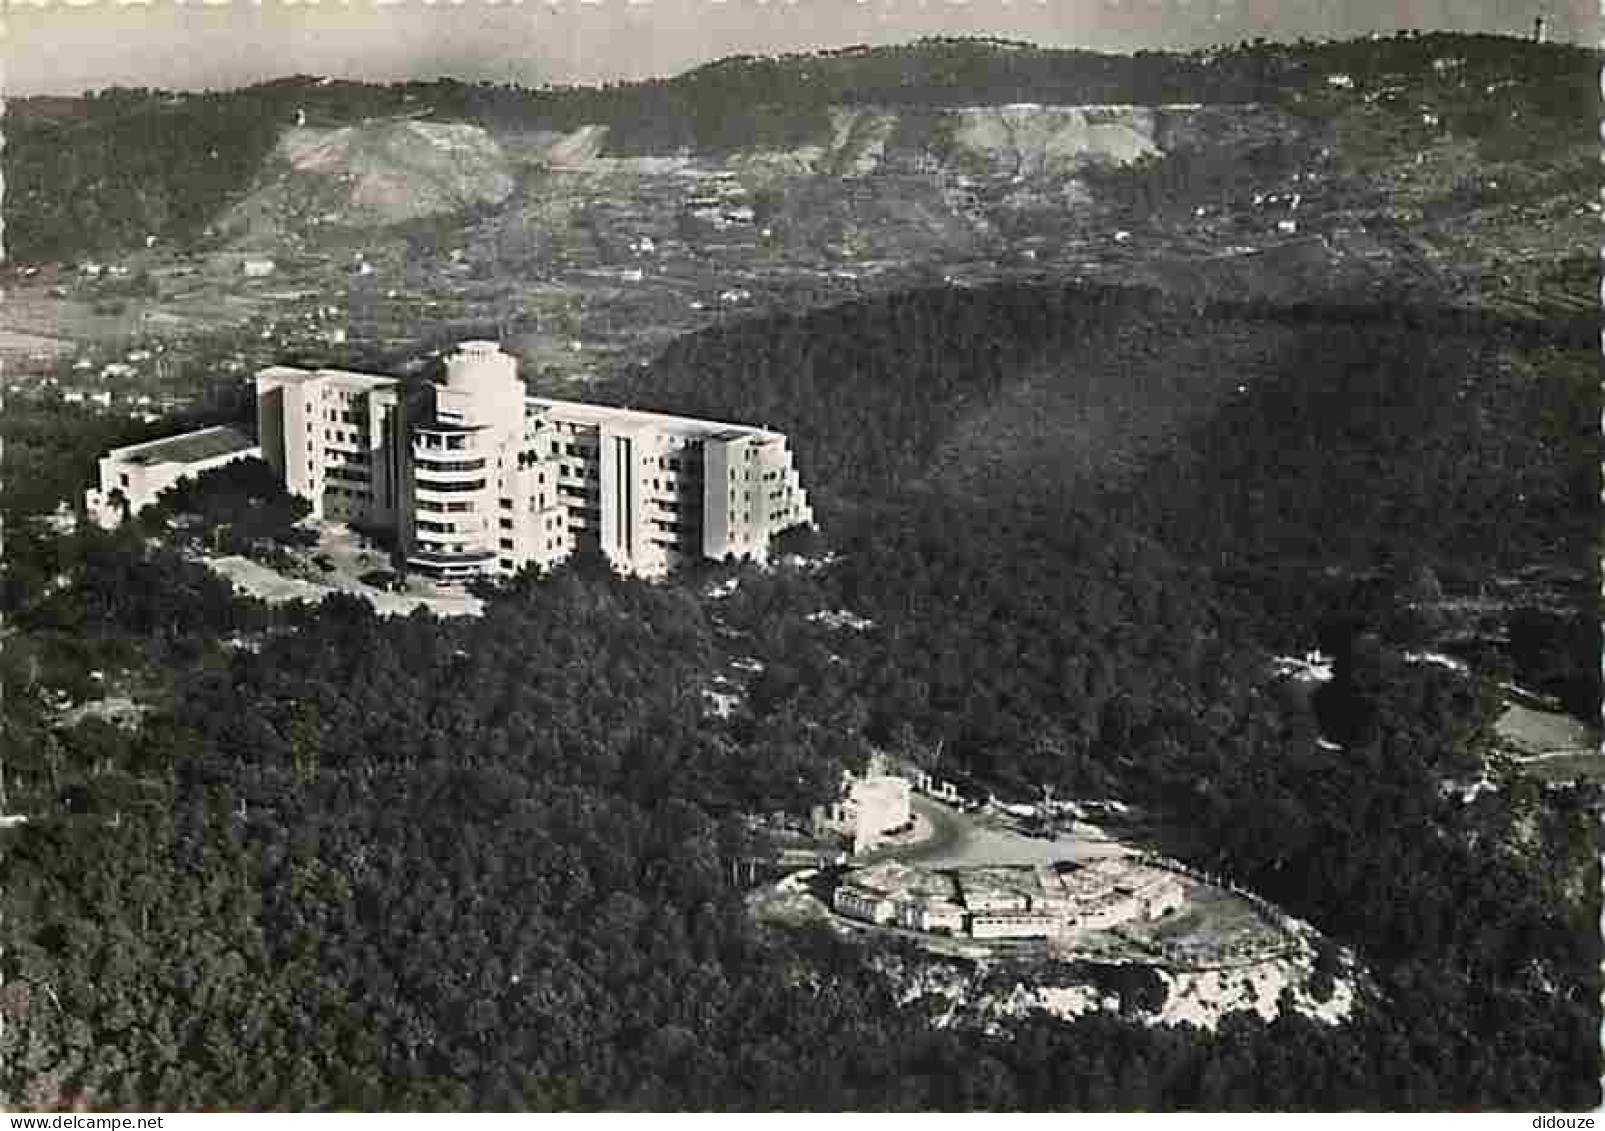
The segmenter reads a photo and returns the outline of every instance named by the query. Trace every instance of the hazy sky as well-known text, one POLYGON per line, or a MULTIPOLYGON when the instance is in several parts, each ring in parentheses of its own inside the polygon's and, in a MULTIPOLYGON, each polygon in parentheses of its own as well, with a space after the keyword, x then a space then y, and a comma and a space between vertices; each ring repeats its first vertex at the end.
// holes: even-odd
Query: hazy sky
POLYGON ((116 85, 226 88, 295 73, 374 79, 453 77, 538 84, 668 75, 727 54, 781 52, 851 44, 900 42, 925 35, 990 35, 1102 50, 1201 46, 1251 37, 1346 36, 1411 29, 1529 34, 1535 14, 1546 14, 1554 39, 1596 43, 1597 0, 498 0, 109 0, 4 0, 4 89, 7 94, 64 93, 116 85))

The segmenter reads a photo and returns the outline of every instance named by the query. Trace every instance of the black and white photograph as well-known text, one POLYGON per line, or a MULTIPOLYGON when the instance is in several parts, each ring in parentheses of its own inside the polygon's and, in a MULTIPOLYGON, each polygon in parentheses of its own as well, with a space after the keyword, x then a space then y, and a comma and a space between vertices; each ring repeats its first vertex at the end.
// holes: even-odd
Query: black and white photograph
POLYGON ((1586 0, 61 0, 4 3, 0 316, 0 1103, 14 1129, 102 1113, 910 1113, 1507 1112, 1513 1129, 1575 1127, 1602 1108, 1601 386, 1602 66, 1601 11, 1586 0))

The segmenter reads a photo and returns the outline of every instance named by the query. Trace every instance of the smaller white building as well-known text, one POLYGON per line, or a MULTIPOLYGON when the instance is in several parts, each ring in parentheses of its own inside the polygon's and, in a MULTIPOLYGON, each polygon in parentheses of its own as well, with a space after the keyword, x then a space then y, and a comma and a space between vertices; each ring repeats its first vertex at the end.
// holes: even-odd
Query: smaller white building
POLYGON ((276 262, 270 258, 248 258, 242 262, 242 274, 247 278, 264 278, 272 275, 276 269, 276 262))
POLYGON ((99 486, 86 492, 86 510, 91 519, 104 526, 116 525, 126 514, 131 516, 155 502, 160 493, 184 478, 249 457, 261 457, 255 440, 231 427, 219 426, 112 450, 99 461, 99 486), (115 501, 119 495, 124 504, 115 501))
POLYGON ((957 934, 962 932, 965 914, 953 876, 889 860, 856 871, 835 890, 832 906, 842 915, 868 922, 930 932, 941 931, 957 934))

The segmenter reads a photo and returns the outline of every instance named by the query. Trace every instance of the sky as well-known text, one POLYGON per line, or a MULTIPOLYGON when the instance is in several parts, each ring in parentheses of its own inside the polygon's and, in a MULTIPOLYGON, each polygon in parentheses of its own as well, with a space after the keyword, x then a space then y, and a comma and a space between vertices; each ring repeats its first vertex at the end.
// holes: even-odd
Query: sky
POLYGON ((0 48, 5 94, 71 93, 117 85, 189 89, 226 89, 296 73, 383 81, 441 76, 526 84, 592 82, 671 75, 725 55, 802 51, 860 43, 897 43, 928 35, 995 36, 1104 51, 1196 47, 1251 38, 1346 37, 1408 29, 1530 34, 1535 14, 1546 15, 1552 39, 1597 44, 1598 0, 187 0, 0 0, 5 29, 0 48))

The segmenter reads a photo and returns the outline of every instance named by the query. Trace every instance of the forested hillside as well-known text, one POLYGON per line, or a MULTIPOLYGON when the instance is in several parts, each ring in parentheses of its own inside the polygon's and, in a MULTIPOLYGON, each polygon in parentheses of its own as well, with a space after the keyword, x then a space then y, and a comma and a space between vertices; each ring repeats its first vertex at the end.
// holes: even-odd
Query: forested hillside
MULTIPOLYGON (((804 476, 821 488, 834 566, 743 573, 735 595, 716 603, 694 585, 641 586, 584 561, 505 588, 483 619, 381 618, 356 598, 276 611, 235 597, 206 569, 131 532, 8 537, 6 805, 29 820, 6 830, 4 1094, 31 1107, 1203 1107, 1567 1108, 1597 1102, 1594 795, 1510 780, 1469 802, 1439 785, 1477 762, 1489 729, 1490 685, 1401 661, 1359 621, 1336 636, 1337 678, 1309 712, 1264 688, 1264 631, 1334 632, 1298 601, 1246 610, 1232 571, 1295 544, 1340 567, 1413 554, 1465 585, 1510 555, 1541 559, 1556 547, 1521 522, 1479 557, 1455 521, 1405 531, 1370 497, 1409 499, 1428 517, 1479 499, 1501 516, 1513 467, 1533 503, 1566 515, 1589 483, 1568 464, 1595 387, 1547 363, 1528 431, 1484 435, 1444 387, 1459 373, 1466 399, 1498 420, 1546 347, 1466 324, 1436 352, 1407 321, 1363 327, 1307 310, 1257 386, 1209 390, 1201 417, 1177 403, 1165 443, 1108 486, 1043 466, 990 483, 924 474, 963 419, 983 422, 1029 379, 1082 384, 1083 400, 1123 386, 1055 363, 1085 341, 1142 340, 1144 319, 1242 337, 1266 312, 1194 312, 1145 293, 1008 288, 924 293, 686 341, 652 374, 651 391, 682 409, 769 421, 794 435, 804 476), (994 1031, 932 1026, 926 1002, 904 1001, 866 953, 820 937, 762 932, 742 906, 744 883, 770 854, 753 813, 807 810, 874 742, 1025 795, 1047 782, 1069 796, 1125 796, 1166 817, 1175 853, 1247 884, 1353 949, 1374 983, 1347 1025, 1233 1015, 1216 1032, 1031 1014, 994 1031), (51 690, 87 666, 139 676, 152 711, 137 730, 57 715, 51 690), (738 716, 710 717, 701 699, 712 654, 728 632, 743 633, 763 670, 738 716), (1269 501, 1249 533, 1185 505, 1208 479, 1269 501), (1388 416, 1362 429, 1295 409, 1325 398, 1388 416), (874 631, 844 635, 808 617, 841 606, 872 619, 874 631), (1339 495, 1297 455, 1318 444, 1345 479, 1339 495), (1395 365, 1428 384, 1403 392, 1395 365)), ((1135 348, 1107 354, 1134 390, 1160 390, 1135 348)))

